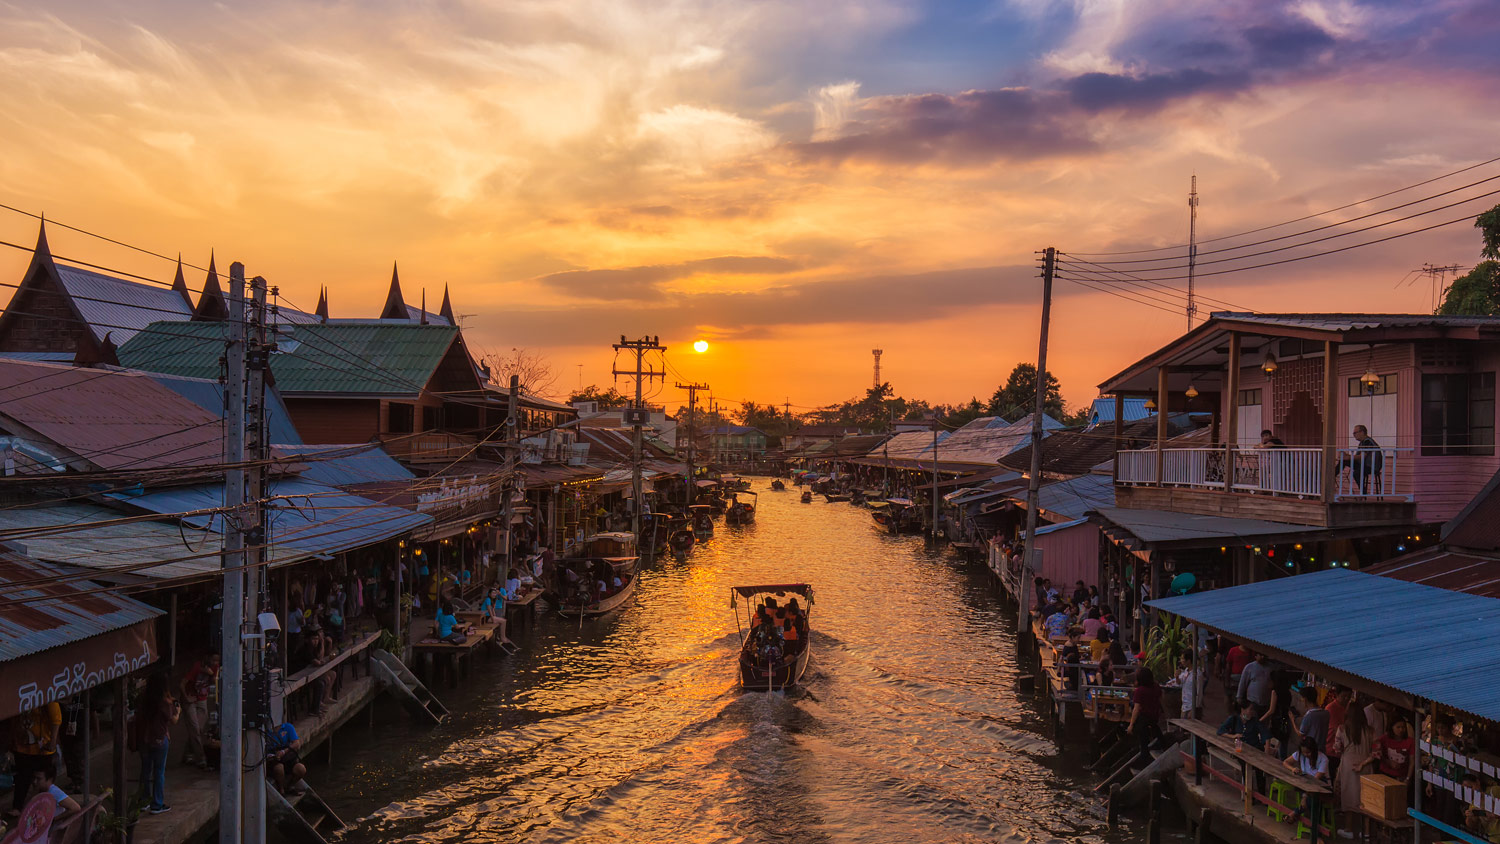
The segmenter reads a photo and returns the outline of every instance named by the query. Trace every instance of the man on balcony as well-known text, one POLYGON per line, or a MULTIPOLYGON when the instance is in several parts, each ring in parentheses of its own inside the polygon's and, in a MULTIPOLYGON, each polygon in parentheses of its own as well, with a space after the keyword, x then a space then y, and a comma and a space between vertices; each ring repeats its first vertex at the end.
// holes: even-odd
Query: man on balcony
POLYGON ((1365 425, 1356 425, 1352 434, 1357 443, 1355 452, 1340 459, 1337 470, 1341 475, 1347 468, 1353 477, 1358 477, 1360 494, 1368 494, 1371 476, 1375 479, 1374 485, 1377 493, 1382 492, 1383 462, 1383 452, 1380 445, 1370 436, 1365 425))

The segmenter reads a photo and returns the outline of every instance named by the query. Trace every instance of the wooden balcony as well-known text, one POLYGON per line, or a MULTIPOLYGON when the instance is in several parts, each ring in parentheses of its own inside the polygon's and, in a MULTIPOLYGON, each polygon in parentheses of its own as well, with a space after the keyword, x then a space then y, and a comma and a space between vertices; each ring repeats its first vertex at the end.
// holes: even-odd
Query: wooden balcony
POLYGON ((381 437, 385 450, 394 458, 411 463, 434 463, 455 461, 471 455, 478 442, 477 437, 443 432, 425 432, 417 434, 385 434, 381 437))

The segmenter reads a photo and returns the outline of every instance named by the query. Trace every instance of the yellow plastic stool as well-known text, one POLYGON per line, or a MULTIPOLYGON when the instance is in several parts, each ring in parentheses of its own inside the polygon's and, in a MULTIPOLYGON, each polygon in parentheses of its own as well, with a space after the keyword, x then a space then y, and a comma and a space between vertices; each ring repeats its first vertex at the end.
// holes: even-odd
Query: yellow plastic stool
MULTIPOLYGON (((1325 827, 1332 830, 1334 826, 1334 814, 1331 805, 1325 802, 1320 806, 1319 819, 1320 826, 1325 827)), ((1294 834, 1294 838, 1301 838, 1307 835, 1310 829, 1307 818, 1303 818, 1297 822, 1294 834)))
POLYGON ((1290 812, 1281 808, 1283 806, 1296 807, 1298 799, 1296 790, 1289 784, 1279 780, 1273 779, 1269 785, 1268 794, 1270 802, 1267 807, 1268 815, 1277 821, 1284 822, 1290 817, 1290 812))

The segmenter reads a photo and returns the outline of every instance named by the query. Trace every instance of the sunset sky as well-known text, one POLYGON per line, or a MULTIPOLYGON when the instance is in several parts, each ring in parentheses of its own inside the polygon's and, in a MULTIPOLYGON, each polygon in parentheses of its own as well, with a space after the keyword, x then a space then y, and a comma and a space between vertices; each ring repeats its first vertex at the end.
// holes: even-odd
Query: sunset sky
MULTIPOLYGON (((610 382, 611 344, 622 335, 659 334, 681 376, 712 383, 716 397, 811 406, 851 397, 870 385, 871 347, 884 348, 884 372, 899 394, 947 403, 990 394, 1016 361, 1035 359, 1039 293, 1032 253, 1046 245, 1080 253, 1184 243, 1189 177, 1199 177, 1201 238, 1215 237, 1324 210, 1500 155, 1500 4, 1492 0, 1249 0, 900 2, 896 0, 493 0, 489 2, 130 2, 0 2, 0 202, 198 264, 240 260, 308 310, 327 284, 335 317, 377 314, 396 260, 410 304, 425 290, 434 311, 446 284, 478 350, 538 349, 558 368, 560 387, 610 382), (688 348, 699 337, 713 344, 704 356, 688 348)), ((1322 259, 1201 280, 1205 295, 1254 310, 1428 311, 1428 284, 1400 284, 1423 262, 1474 264, 1478 234, 1462 225, 1322 259)), ((1070 405, 1089 401, 1098 381, 1184 330, 1185 317, 1059 282, 1052 359, 1070 405)), ((57 228, 49 232, 54 253, 171 281, 171 264, 57 228)), ((0 240, 31 245, 36 221, 0 210, 0 240)), ((18 283, 28 255, 3 249, 0 282, 18 283)))

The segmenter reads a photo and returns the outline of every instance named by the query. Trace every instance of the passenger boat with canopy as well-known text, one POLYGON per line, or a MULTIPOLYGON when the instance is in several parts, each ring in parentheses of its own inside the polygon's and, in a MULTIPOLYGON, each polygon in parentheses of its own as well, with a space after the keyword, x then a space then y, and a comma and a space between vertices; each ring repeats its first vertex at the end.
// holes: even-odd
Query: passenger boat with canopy
POLYGON ((726 524, 736 525, 752 524, 755 520, 758 503, 758 494, 748 491, 738 491, 733 494, 733 502, 726 512, 725 518, 726 524))
POLYGON ((737 626, 741 639, 739 659, 740 682, 745 691, 783 691, 800 683, 810 659, 810 612, 815 598, 810 584, 795 584, 740 586, 731 587, 731 608, 735 610, 737 626), (741 605, 745 611, 742 618, 741 605))
POLYGON ((883 501, 871 503, 872 519, 883 528, 893 534, 905 532, 922 532, 921 512, 909 498, 889 498, 883 501))
POLYGON ((696 504, 689 507, 690 518, 694 534, 700 542, 713 537, 714 532, 714 519, 715 511, 712 506, 705 504, 696 504))
POLYGON ((549 586, 561 613, 570 616, 593 616, 605 614, 628 602, 636 589, 639 566, 635 535, 628 532, 599 533, 579 543, 583 556, 561 558, 556 561, 549 586))

